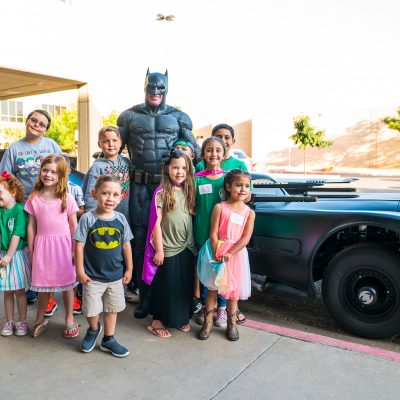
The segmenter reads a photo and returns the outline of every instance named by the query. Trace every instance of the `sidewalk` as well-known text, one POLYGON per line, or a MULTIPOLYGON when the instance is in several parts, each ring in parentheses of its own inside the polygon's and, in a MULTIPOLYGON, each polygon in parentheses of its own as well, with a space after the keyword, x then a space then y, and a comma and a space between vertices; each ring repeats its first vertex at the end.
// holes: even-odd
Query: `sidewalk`
MULTIPOLYGON (((192 332, 184 333, 171 328, 172 337, 168 339, 156 338, 145 329, 151 319, 137 320, 132 318, 133 306, 129 303, 127 308, 119 317, 116 336, 120 342, 129 348, 130 354, 126 359, 119 359, 100 351, 97 347, 89 354, 80 353, 79 346, 87 327, 84 316, 77 316, 76 320, 82 324, 80 337, 68 340, 62 338, 63 320, 63 307, 59 305, 59 309, 51 319, 48 331, 38 338, 24 337, 0 337, 0 399, 107 399, 186 399, 302 399, 385 400, 398 399, 400 390, 400 363, 383 358, 346 350, 331 346, 294 339, 261 330, 256 322, 248 321, 258 329, 246 326, 239 328, 241 336, 239 342, 230 342, 225 339, 223 329, 215 328, 209 340, 200 342, 195 336, 199 327, 192 322, 192 332)), ((33 322, 36 306, 32 304, 29 308, 29 321, 33 322)), ((0 311, 1 325, 5 322, 2 295, 0 311)))

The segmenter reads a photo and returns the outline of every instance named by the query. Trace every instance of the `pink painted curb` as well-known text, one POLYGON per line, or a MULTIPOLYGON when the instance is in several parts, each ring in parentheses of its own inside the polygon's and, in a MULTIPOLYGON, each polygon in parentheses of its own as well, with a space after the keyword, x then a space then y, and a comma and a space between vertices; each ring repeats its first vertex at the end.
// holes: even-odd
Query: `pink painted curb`
POLYGON ((283 336, 305 341, 312 342, 357 352, 369 355, 386 359, 392 361, 400 361, 400 353, 394 352, 365 345, 353 343, 348 341, 336 339, 316 334, 305 332, 298 330, 251 320, 247 320, 243 325, 252 328, 283 336))

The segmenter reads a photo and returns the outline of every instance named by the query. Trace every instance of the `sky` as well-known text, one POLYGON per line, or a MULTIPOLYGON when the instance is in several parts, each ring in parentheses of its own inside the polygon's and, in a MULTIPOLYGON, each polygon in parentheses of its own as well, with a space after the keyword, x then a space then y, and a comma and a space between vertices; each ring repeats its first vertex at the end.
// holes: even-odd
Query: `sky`
POLYGON ((398 0, 204 0, 198 2, 183 0, 155 0, 148 2, 129 0, 98 1, 72 0, 72 6, 66 6, 58 0, 0 0, 0 15, 4 16, 0 29, 1 36, 9 39, 0 41, 0 66, 25 64, 28 70, 45 72, 57 70, 60 76, 90 81, 97 107, 103 115, 114 109, 120 111, 143 101, 143 85, 147 66, 152 71, 163 71, 168 67, 169 81, 168 104, 179 106, 191 116, 195 126, 225 122, 233 124, 249 118, 267 119, 270 127, 301 113, 340 109, 396 108, 400 103, 400 54, 398 50, 400 4, 398 0), (158 13, 176 16, 173 22, 155 21, 158 13))

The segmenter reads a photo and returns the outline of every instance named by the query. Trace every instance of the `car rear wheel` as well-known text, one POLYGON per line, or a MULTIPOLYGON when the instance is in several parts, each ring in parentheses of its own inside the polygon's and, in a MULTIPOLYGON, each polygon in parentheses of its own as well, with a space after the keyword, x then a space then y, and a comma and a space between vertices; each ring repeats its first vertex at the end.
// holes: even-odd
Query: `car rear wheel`
POLYGON ((400 259, 397 255, 374 244, 363 243, 351 246, 338 253, 330 262, 324 274, 322 285, 323 297, 327 309, 340 326, 353 334, 368 338, 387 338, 400 334, 400 259))

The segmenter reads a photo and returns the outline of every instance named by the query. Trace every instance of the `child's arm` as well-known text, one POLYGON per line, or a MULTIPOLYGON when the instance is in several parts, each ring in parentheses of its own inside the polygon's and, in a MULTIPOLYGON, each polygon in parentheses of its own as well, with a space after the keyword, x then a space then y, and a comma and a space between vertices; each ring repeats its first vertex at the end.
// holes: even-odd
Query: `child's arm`
POLYGON ((85 212, 84 207, 84 205, 80 205, 82 206, 79 206, 79 209, 76 214, 77 217, 81 217, 85 212))
POLYGON ((96 166, 92 166, 87 173, 83 185, 83 194, 84 208, 85 212, 93 210, 97 207, 97 203, 92 194, 92 190, 94 190, 95 184, 98 177, 101 173, 96 166))
POLYGON ((132 255, 132 250, 131 246, 130 241, 128 241, 122 244, 122 252, 125 263, 126 269, 123 278, 123 284, 127 284, 131 281, 132 277, 133 266, 132 255))
POLYGON ((158 266, 162 265, 164 260, 163 244, 162 237, 161 223, 162 217, 162 209, 159 207, 157 207, 157 219, 153 232, 153 238, 155 250, 155 255, 153 258, 153 262, 158 266))
POLYGON ((27 228, 27 237, 28 245, 29 259, 32 264, 32 260, 34 248, 34 240, 36 233, 36 228, 37 230, 36 223, 36 219, 33 215, 29 214, 29 218, 27 228))
POLYGON ((76 212, 72 214, 68 217, 69 226, 71 235, 71 238, 73 238, 73 236, 77 228, 78 223, 77 222, 77 214, 76 212))
POLYGON ((216 255, 218 239, 218 234, 220 218, 222 210, 222 207, 220 203, 219 203, 214 206, 211 216, 210 229, 210 245, 212 252, 214 261, 216 259, 216 255))
POLYGON ((222 257, 224 261, 229 261, 232 255, 236 254, 238 252, 242 249, 249 243, 253 230, 254 227, 255 213, 253 210, 251 210, 244 229, 242 236, 238 242, 231 248, 229 252, 225 253, 222 257))
POLYGON ((83 284, 88 283, 86 282, 91 282, 91 280, 85 272, 84 269, 84 243, 79 241, 75 241, 74 261, 75 263, 77 277, 77 281, 83 284))
POLYGON ((5 256, 4 257, 0 259, 0 265, 5 266, 7 266, 11 260, 18 246, 20 239, 20 237, 13 234, 7 251, 5 256))

